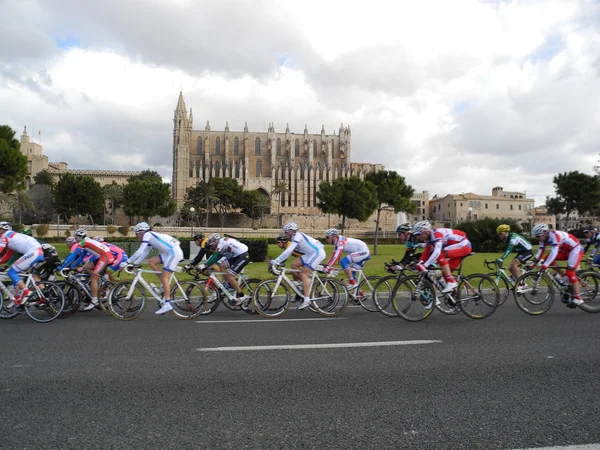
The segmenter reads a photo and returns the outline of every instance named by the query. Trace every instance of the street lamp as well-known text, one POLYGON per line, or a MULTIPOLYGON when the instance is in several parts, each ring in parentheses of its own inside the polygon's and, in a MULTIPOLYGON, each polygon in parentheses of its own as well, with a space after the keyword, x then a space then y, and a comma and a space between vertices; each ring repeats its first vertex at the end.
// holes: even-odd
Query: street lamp
POLYGON ((468 207, 468 222, 472 221, 471 220, 472 213, 473 209, 472 207, 468 207))
POLYGON ((192 215, 192 233, 192 237, 194 234, 194 229, 195 209, 194 207, 190 207, 190 212, 192 215))
POLYGON ((527 217, 529 224, 529 232, 531 238, 532 229, 532 226, 533 216, 530 210, 529 212, 528 210, 527 217))

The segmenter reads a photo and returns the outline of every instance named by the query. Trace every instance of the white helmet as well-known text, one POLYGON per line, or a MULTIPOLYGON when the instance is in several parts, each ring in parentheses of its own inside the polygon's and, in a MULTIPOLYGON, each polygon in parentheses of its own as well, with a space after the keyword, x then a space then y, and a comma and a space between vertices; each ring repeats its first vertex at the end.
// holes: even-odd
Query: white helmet
POLYGON ((544 223, 540 223, 535 225, 532 230, 532 234, 537 237, 541 236, 543 233, 549 231, 549 229, 548 225, 544 223))
POLYGON ((8 222, 2 221, 4 222, 0 222, 0 229, 8 231, 12 230, 12 227, 10 223, 8 222))
POLYGON ((339 235, 339 231, 337 229, 333 228, 332 229, 328 229, 325 233, 325 237, 330 237, 334 235, 339 235))
POLYGON ((289 222, 283 226, 283 231, 286 232, 293 231, 297 231, 298 229, 298 227, 296 223, 294 222, 289 222))
POLYGON ((209 237, 206 244, 210 246, 221 239, 221 237, 220 235, 215 233, 209 237))
POLYGON ((75 231, 74 235, 76 238, 81 239, 85 238, 87 235, 87 231, 84 229, 79 229, 75 231))
POLYGON ((141 222, 134 226, 133 230, 135 234, 141 233, 142 232, 146 232, 150 230, 150 227, 148 223, 144 222, 141 222))
POLYGON ((416 223, 413 227, 412 232, 414 235, 417 235, 427 231, 431 230, 431 223, 428 221, 421 221, 416 223))
POLYGON ((66 243, 69 247, 73 245, 77 242, 77 239, 74 237, 70 236, 66 238, 66 243))

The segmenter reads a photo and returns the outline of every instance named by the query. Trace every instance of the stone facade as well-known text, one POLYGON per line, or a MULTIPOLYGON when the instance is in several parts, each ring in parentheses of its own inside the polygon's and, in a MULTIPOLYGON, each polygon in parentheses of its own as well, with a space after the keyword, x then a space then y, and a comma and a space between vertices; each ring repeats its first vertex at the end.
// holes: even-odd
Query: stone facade
POLYGON ((271 211, 301 214, 318 214, 316 193, 320 182, 354 175, 363 178, 367 173, 384 169, 382 165, 363 163, 351 163, 351 129, 340 125, 339 133, 326 134, 323 125, 320 134, 309 134, 306 125, 303 134, 292 133, 287 126, 284 133, 276 133, 274 124, 270 123, 267 132, 250 132, 246 124, 243 131, 231 131, 227 122, 224 131, 212 131, 208 120, 203 130, 193 130, 193 110, 188 113, 182 93, 180 93, 174 115, 173 144, 173 169, 172 194, 179 207, 184 203, 187 189, 215 177, 235 178, 246 190, 258 190, 270 199, 271 211), (276 182, 285 182, 289 191, 280 198, 271 194, 276 182))

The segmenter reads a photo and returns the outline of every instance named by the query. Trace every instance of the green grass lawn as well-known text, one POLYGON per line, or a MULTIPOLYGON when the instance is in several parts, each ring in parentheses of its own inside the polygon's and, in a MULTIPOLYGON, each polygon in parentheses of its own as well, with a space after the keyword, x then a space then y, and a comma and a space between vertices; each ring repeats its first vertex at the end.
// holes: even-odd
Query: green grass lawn
MULTIPOLYGON (((365 272, 369 275, 387 275, 384 269, 384 262, 388 262, 393 259, 400 260, 404 254, 405 250, 405 245, 378 245, 378 255, 372 255, 371 259, 365 266, 365 272)), ((464 263, 463 272, 467 274, 474 273, 488 273, 489 271, 483 264, 484 259, 493 260, 500 256, 500 253, 478 253, 467 258, 464 263)), ((267 262, 253 263, 246 267, 245 273, 250 277, 263 279, 272 278, 273 276, 267 272, 267 262)), ((283 251, 275 245, 270 245, 268 252, 268 259, 274 259, 283 251)), ((68 250, 65 243, 54 244, 63 260, 68 254, 68 250)), ((326 245, 325 249, 329 258, 334 248, 330 245, 326 245)), ((183 273, 177 276, 182 279, 189 278, 188 274, 183 273)), ((129 275, 122 273, 120 278, 132 278, 129 275)), ((181 265, 183 265, 188 261, 184 261, 181 265)), ((372 252, 372 246, 369 246, 372 252)))

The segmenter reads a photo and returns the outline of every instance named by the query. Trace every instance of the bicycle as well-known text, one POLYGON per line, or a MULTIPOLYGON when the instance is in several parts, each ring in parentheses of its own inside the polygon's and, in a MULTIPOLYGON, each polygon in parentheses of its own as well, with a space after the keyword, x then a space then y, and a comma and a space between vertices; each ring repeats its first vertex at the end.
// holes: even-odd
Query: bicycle
MULTIPOLYGON (((373 295, 375 283, 373 282, 381 280, 381 276, 375 275, 365 275, 362 266, 354 263, 350 265, 355 280, 355 284, 351 285, 345 282, 345 280, 341 283, 346 287, 350 299, 354 304, 359 305, 366 310, 370 312, 377 312, 378 309, 373 300, 373 295)), ((332 270, 326 275, 334 279, 338 276, 339 272, 338 270, 332 270)))
MULTIPOLYGON (((563 303, 568 303, 571 297, 571 284, 565 284, 559 272, 554 277, 544 270, 525 272, 515 283, 517 287, 513 292, 516 304, 525 313, 531 315, 541 315, 549 311, 555 300, 555 290, 560 295, 563 303)), ((598 294, 600 287, 600 274, 594 271, 575 273, 580 283, 580 291, 581 299, 585 302, 578 307, 588 313, 600 313, 600 301, 598 294)), ((565 267, 551 266, 552 270, 563 269, 565 267)))
POLYGON ((216 272, 211 272, 206 280, 199 280, 200 275, 205 273, 201 270, 195 268, 186 270, 189 275, 194 276, 194 280, 203 285, 207 291, 207 308, 200 314, 205 315, 213 313, 218 307, 220 303, 232 311, 238 311, 242 310, 249 314, 257 314, 251 306, 253 293, 255 288, 262 280, 255 278, 250 278, 241 271, 237 276, 236 280, 243 291, 249 293, 248 299, 244 301, 241 305, 235 305, 236 298, 234 289, 227 286, 217 277, 228 273, 216 272))
MULTIPOLYGON (((264 280, 257 285, 252 298, 252 303, 257 313, 266 318, 274 318, 279 317, 286 313, 291 302, 291 296, 296 295, 304 299, 303 289, 287 276, 287 273, 301 272, 297 269, 288 269, 283 266, 276 266, 269 265, 269 272, 276 275, 276 279, 264 280)), ((311 302, 309 309, 325 317, 334 317, 340 315, 346 308, 348 301, 348 292, 346 288, 340 281, 327 277, 322 278, 317 274, 322 271, 323 267, 319 266, 310 275, 310 285, 309 289, 311 302)))
MULTIPOLYGON (((66 299, 66 306, 61 317, 67 317, 78 311, 88 312, 92 310, 87 308, 90 303, 92 298, 91 289, 91 276, 87 273, 77 273, 68 268, 65 268, 58 272, 65 280, 55 281, 64 291, 66 299)), ((101 310, 107 314, 111 315, 107 305, 107 298, 113 283, 108 280, 104 275, 98 279, 98 304, 95 308, 101 310)))
MULTIPOLYGON (((486 260, 482 263, 490 270, 495 270, 496 271, 488 274, 488 275, 493 278, 498 286, 501 293, 500 298, 499 307, 505 303, 509 296, 516 286, 513 280, 512 274, 507 274, 506 269, 502 266, 495 260, 491 261, 486 260)), ((521 274, 526 273, 521 269, 521 274)))
MULTIPOLYGON (((159 274, 163 272, 142 269, 140 265, 129 265, 124 268, 126 273, 135 275, 132 280, 122 281, 114 284, 108 295, 108 309, 115 318, 122 320, 133 320, 139 317, 145 309, 148 293, 161 305, 162 295, 143 278, 143 273, 159 274)), ((172 314, 181 319, 193 319, 201 315, 206 306, 207 298, 206 291, 202 285, 191 280, 179 281, 173 271, 170 278, 169 282, 174 284, 171 289, 172 314)))
MULTIPOLYGON (((385 270, 393 275, 388 276, 381 278, 374 288, 373 297, 373 302, 381 313, 389 317, 398 317, 399 315, 393 305, 393 292, 398 281, 405 277, 410 275, 407 270, 415 271, 409 268, 397 261, 393 260, 389 263, 384 263, 385 270), (400 270, 396 269, 398 266, 400 270)), ((460 308, 456 305, 449 305, 446 301, 442 302, 437 299, 435 303, 435 308, 446 315, 453 315, 460 312, 460 308)), ((441 273, 438 268, 433 275, 441 277, 441 273)), ((415 264, 414 261, 409 265, 415 264)))
MULTIPOLYGON (((24 310, 30 318, 36 322, 45 323, 52 321, 60 316, 65 305, 65 300, 63 292, 56 283, 46 280, 36 282, 34 273, 28 272, 18 274, 25 283, 26 288, 30 289, 31 293, 25 302, 19 306, 15 305, 9 308, 4 302, 5 297, 10 302, 15 300, 13 290, 6 286, 4 281, 0 283, 0 314, 0 318, 5 319, 10 319, 15 317, 24 310)), ((0 274, 1 276, 6 277, 6 272, 0 274)))
POLYGON ((442 301, 452 307, 457 306, 468 317, 475 319, 481 319, 489 317, 497 309, 500 295, 498 287, 492 278, 482 273, 478 273, 462 276, 463 261, 473 253, 462 258, 455 276, 457 287, 450 292, 443 292, 444 286, 441 282, 441 278, 435 275, 436 269, 430 269, 423 271, 416 275, 410 275, 399 279, 392 292, 392 300, 394 308, 400 317, 408 321, 414 322, 423 320, 429 316, 438 302, 442 305, 442 301), (441 299, 437 296, 436 289, 441 295, 441 299), (417 311, 413 316, 412 311, 417 311))

